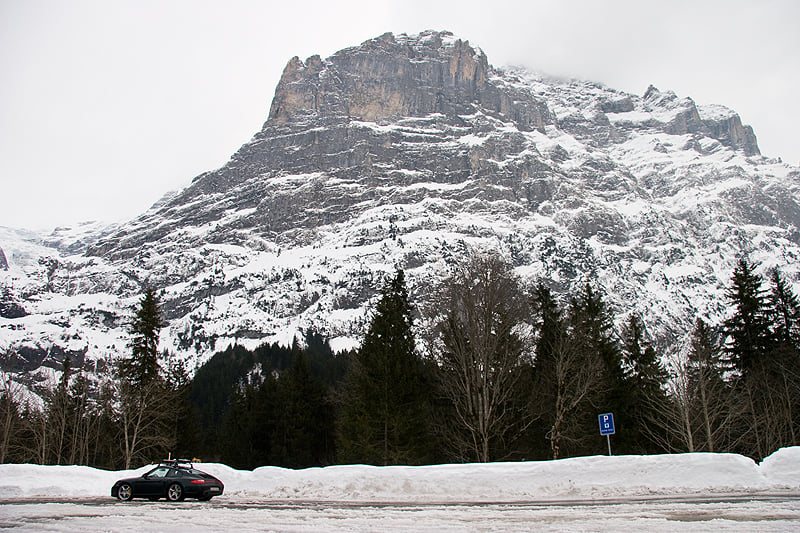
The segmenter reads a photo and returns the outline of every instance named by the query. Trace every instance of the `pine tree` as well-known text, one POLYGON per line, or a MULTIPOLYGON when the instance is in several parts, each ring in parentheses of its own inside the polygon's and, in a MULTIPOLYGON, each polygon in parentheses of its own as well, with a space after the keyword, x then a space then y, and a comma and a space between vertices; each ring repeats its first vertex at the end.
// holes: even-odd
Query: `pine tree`
POLYGON ((578 342, 582 342, 588 354, 599 356, 605 369, 605 377, 612 388, 621 382, 623 376, 622 357, 619 347, 614 339, 612 315, 606 306, 601 293, 597 292, 590 283, 586 283, 583 291, 578 297, 573 299, 570 308, 570 323, 578 342))
POLYGON ((398 270, 395 276, 383 289, 361 347, 356 353, 346 377, 340 404, 340 416, 338 426, 338 451, 340 460, 347 462, 355 461, 381 465, 394 464, 419 464, 428 460, 430 449, 427 425, 430 419, 428 395, 424 378, 424 366, 416 351, 412 325, 412 310, 406 289, 404 271, 398 270))
POLYGON ((773 269, 770 276, 771 286, 771 292, 769 296, 769 313, 772 325, 774 341, 795 350, 800 350, 800 302, 789 286, 788 282, 782 277, 777 269, 773 269))
POLYGON ((279 408, 276 398, 277 385, 274 376, 270 375, 259 387, 247 382, 236 388, 230 400, 230 405, 221 422, 222 432, 225 436, 225 442, 219 444, 219 452, 221 461, 235 468, 250 469, 269 464, 269 451, 272 446, 272 438, 274 431, 276 412, 279 408))
POLYGON ((733 314, 725 323, 725 331, 729 338, 727 349, 737 370, 744 374, 752 371, 755 365, 763 363, 770 341, 771 334, 766 314, 766 302, 761 277, 756 273, 746 259, 742 258, 738 263, 733 273, 731 286, 727 292, 727 297, 735 309, 733 314))
POLYGON ((654 443, 662 443, 665 439, 657 422, 658 413, 662 412, 667 401, 665 386, 668 380, 668 376, 654 348, 645 338, 644 324, 636 313, 630 315, 622 336, 625 368, 624 380, 625 388, 623 392, 624 412, 620 412, 620 419, 630 421, 625 433, 620 433, 620 438, 627 446, 626 453, 646 453, 664 450, 654 447, 654 443))
POLYGON ((328 399, 326 390, 322 382, 311 374, 306 355, 296 342, 293 348, 294 359, 291 367, 281 374, 277 381, 275 424, 274 433, 271 438, 271 464, 292 468, 306 468, 331 464, 334 460, 332 405, 328 399))
POLYGON ((158 356, 159 331, 164 325, 161 319, 158 301, 152 289, 147 288, 140 302, 131 325, 131 357, 121 360, 118 369, 119 378, 118 389, 120 407, 117 418, 124 468, 129 469, 134 461, 150 462, 169 452, 175 443, 174 423, 175 419, 174 412, 178 404, 176 394, 161 374, 158 356))
POLYGON ((764 369, 765 378, 768 382, 769 392, 769 408, 773 414, 774 448, 797 444, 800 437, 800 305, 796 296, 776 268, 771 274, 771 290, 768 300, 768 315, 770 320, 772 333, 768 367, 764 369))
MULTIPOLYGON (((596 431, 596 415, 607 411, 614 412, 618 441, 626 429, 627 421, 625 415, 625 386, 621 351, 614 337, 612 316, 603 299, 602 294, 598 292, 587 282, 578 297, 572 299, 568 314, 571 341, 574 349, 585 358, 584 365, 595 369, 599 382, 588 401, 594 409, 594 413, 588 413, 583 417, 586 422, 583 431, 585 435, 594 435, 596 431)), ((601 440, 592 439, 596 446, 581 450, 586 453, 594 451, 602 445, 601 440)))
POLYGON ((740 375, 736 389, 742 427, 738 429, 742 435, 736 450, 759 460, 781 447, 796 443, 797 434, 793 420, 797 418, 797 393, 791 379, 797 366, 791 343, 791 294, 778 278, 778 285, 773 287, 772 310, 762 287, 762 280, 747 261, 742 258, 734 271, 728 297, 735 306, 734 314, 724 323, 729 339, 727 348, 740 375), (782 342, 788 337, 789 343, 782 342))
POLYGON ((638 394, 652 400, 659 400, 663 395, 663 387, 668 379, 668 375, 656 352, 651 343, 644 338, 645 333, 641 318, 635 314, 631 314, 623 334, 623 349, 627 370, 625 374, 626 380, 633 384, 638 394))
POLYGON ((562 317, 562 313, 554 299, 549 288, 540 283, 536 287, 533 297, 533 306, 535 314, 538 316, 538 333, 535 351, 536 359, 549 359, 560 338, 563 336, 563 329, 564 325, 562 317))
POLYGON ((158 352, 158 346, 160 331, 164 324, 160 316, 159 305, 157 298, 153 290, 148 287, 140 301, 130 328, 131 340, 131 357, 123 360, 120 366, 120 377, 134 387, 143 386, 156 379, 159 373, 158 352))

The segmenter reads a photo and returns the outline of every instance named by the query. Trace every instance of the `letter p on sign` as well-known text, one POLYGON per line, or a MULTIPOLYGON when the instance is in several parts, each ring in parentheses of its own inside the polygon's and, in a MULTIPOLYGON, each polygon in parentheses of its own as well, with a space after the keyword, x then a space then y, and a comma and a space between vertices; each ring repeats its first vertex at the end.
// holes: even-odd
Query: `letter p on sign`
POLYGON ((605 413, 598 416, 601 435, 611 435, 615 433, 615 429, 613 415, 612 413, 605 413))

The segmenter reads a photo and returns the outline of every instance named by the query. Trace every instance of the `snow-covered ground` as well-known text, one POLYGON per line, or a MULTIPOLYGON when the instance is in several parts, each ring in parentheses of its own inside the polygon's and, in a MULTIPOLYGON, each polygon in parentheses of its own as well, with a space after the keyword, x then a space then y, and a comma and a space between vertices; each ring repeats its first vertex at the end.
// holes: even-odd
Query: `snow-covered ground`
POLYGON ((188 501, 177 504, 143 501, 122 504, 109 496, 114 480, 145 472, 150 466, 131 471, 113 472, 77 466, 0 465, 0 527, 23 531, 171 531, 191 525, 194 531, 236 530, 241 531, 510 531, 616 531, 629 528, 653 531, 792 531, 800 529, 800 447, 782 449, 760 463, 735 454, 692 454, 645 456, 583 457, 556 461, 404 467, 338 466, 300 470, 265 467, 250 471, 235 470, 221 464, 201 464, 197 467, 219 477, 225 484, 225 494, 207 503, 188 501))

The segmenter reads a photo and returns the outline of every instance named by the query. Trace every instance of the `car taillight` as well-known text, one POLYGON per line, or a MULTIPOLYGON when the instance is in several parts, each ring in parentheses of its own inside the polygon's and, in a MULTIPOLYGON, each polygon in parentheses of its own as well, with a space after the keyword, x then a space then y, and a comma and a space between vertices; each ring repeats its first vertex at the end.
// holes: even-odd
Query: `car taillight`
POLYGON ((200 479, 195 479, 190 481, 192 482, 190 483, 195 484, 202 484, 206 483, 206 480, 200 479))

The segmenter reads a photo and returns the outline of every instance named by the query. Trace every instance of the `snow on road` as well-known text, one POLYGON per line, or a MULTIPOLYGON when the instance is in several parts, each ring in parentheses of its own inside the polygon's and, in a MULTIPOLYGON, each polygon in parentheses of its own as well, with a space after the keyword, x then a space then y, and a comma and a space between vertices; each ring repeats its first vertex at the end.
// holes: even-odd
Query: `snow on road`
POLYGON ((109 496, 114 480, 144 472, 148 466, 133 471, 113 472, 75 466, 0 465, 0 527, 21 531, 175 531, 191 524, 193 531, 614 531, 629 529, 655 531, 800 531, 800 447, 783 449, 759 463, 735 454, 689 454, 646 456, 588 457, 542 462, 376 467, 356 465, 298 470, 265 467, 250 471, 235 470, 221 464, 201 464, 197 467, 215 475, 225 482, 225 494, 207 503, 189 501, 178 503, 139 501, 121 504, 109 496))

